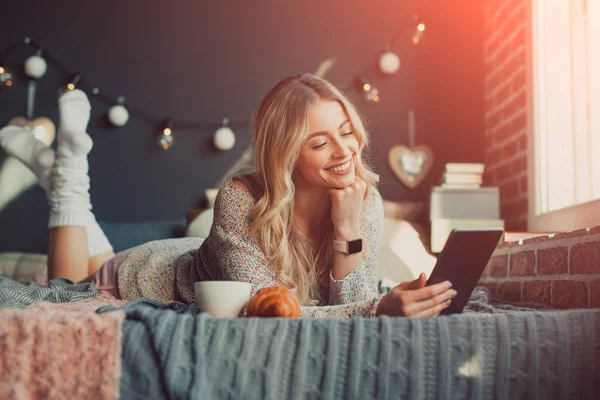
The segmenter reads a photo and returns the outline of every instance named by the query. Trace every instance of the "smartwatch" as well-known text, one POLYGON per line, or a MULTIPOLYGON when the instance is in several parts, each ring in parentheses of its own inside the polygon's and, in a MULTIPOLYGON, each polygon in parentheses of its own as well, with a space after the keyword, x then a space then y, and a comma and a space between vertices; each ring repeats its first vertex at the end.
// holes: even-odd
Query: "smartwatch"
POLYGON ((333 250, 349 255, 359 253, 362 251, 362 238, 355 238, 345 241, 341 241, 333 240, 333 250))

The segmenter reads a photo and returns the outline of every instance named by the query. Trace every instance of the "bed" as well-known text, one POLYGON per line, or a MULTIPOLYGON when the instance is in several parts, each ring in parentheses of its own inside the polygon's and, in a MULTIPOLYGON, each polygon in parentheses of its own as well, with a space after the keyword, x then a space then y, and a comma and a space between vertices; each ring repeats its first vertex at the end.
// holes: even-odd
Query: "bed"
MULTIPOLYGON (((36 283, 24 284, 5 277, 0 278, 0 399, 14 398, 233 399, 338 398, 349 399, 381 398, 450 399, 526 398, 595 399, 600 395, 600 310, 553 310, 521 305, 495 303, 485 288, 476 288, 464 314, 423 319, 378 317, 353 319, 301 320, 255 318, 217 319, 198 311, 196 304, 162 303, 147 298, 126 302, 99 295, 92 284, 76 284, 64 279, 52 280, 47 288, 36 283)), ((390 289, 380 285, 381 292, 390 289)))
MULTIPOLYGON (((196 304, 162 303, 149 299, 139 299, 129 302, 102 295, 90 284, 77 284, 65 279, 44 282, 44 256, 12 254, 28 270, 2 263, 13 275, 0 277, 0 399, 48 398, 141 399, 275 399, 320 398, 501 399, 596 399, 600 397, 600 309, 555 310, 536 304, 513 304, 496 301, 485 287, 475 288, 464 314, 424 319, 379 317, 375 318, 312 320, 263 319, 259 318, 217 319, 199 311, 196 304)), ((387 234, 383 241, 388 248, 386 263, 406 266, 394 270, 378 269, 380 293, 389 290, 394 282, 418 273, 410 264, 435 259, 429 254, 418 222, 404 220, 418 211, 418 206, 403 208, 388 204, 386 208, 387 234), (399 258, 394 244, 398 239, 420 249, 411 260, 399 258)), ((144 231, 157 235, 182 234, 180 220, 144 231)))

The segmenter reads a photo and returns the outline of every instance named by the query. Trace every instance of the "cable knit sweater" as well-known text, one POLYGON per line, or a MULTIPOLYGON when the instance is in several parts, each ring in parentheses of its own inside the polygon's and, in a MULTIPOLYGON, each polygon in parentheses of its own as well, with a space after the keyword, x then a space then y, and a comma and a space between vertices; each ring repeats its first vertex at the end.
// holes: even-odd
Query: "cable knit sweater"
MULTIPOLYGON (((194 281, 214 280, 246 281, 252 283, 252 294, 264 287, 277 285, 275 272, 250 232, 250 212, 260 192, 260 187, 252 175, 239 176, 246 184, 252 193, 241 188, 230 178, 223 183, 215 202, 213 223, 209 236, 204 240, 196 238, 171 239, 151 242, 135 248, 118 269, 118 288, 123 299, 130 299, 145 297, 168 303, 174 301, 195 302, 194 281)), ((377 292, 376 269, 380 249, 383 218, 383 207, 381 197, 374 189, 366 198, 360 218, 360 228, 367 247, 367 255, 353 271, 341 280, 334 280, 330 273, 328 303, 321 306, 303 306, 301 317, 326 318, 336 317, 341 318, 374 316, 381 295, 377 292)))

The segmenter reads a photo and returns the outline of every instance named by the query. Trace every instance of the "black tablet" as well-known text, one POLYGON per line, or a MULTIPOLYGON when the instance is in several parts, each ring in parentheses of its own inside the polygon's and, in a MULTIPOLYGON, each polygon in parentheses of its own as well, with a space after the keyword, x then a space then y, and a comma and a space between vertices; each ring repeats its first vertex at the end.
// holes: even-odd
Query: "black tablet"
POLYGON ((453 287, 458 293, 449 306, 440 313, 447 314, 461 313, 496 247, 499 243, 504 231, 502 228, 471 228, 460 229, 456 228, 451 232, 438 258, 434 268, 427 282, 427 286, 448 280, 453 283, 453 287))

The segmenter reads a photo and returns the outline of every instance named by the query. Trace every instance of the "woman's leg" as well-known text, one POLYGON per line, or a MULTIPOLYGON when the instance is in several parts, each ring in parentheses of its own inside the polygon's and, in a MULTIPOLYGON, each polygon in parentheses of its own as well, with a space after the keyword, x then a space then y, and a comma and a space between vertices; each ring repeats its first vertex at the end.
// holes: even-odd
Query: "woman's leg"
POLYGON ((86 131, 91 109, 87 96, 80 89, 64 93, 59 100, 59 108, 60 120, 58 134, 58 144, 56 153, 46 145, 36 139, 26 128, 10 126, 0 130, 0 144, 7 152, 23 162, 37 175, 48 197, 50 208, 48 264, 48 279, 63 277, 76 281, 81 281, 99 269, 103 262, 115 255, 111 246, 91 211, 87 155, 92 147, 92 141, 86 131))

